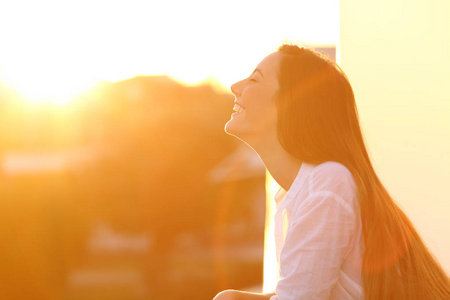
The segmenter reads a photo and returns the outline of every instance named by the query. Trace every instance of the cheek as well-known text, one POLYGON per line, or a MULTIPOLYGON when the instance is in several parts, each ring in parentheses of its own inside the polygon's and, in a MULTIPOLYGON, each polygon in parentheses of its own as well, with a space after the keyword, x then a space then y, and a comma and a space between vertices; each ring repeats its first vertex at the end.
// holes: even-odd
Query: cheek
POLYGON ((251 128, 258 130, 262 128, 266 130, 271 127, 276 127, 277 114, 277 110, 275 105, 274 94, 273 88, 259 86, 255 85, 247 89, 245 95, 243 93, 242 97, 244 101, 243 104, 246 108, 244 115, 239 116, 241 121, 251 128))
POLYGON ((266 128, 276 126, 277 118, 277 112, 276 107, 270 102, 270 98, 266 103, 262 103, 253 110, 249 110, 247 116, 248 120, 253 121, 254 124, 259 127, 266 128))
POLYGON ((267 117, 272 115, 272 114, 276 113, 276 108, 274 100, 273 94, 270 90, 265 92, 261 92, 258 98, 259 100, 256 109, 258 113, 267 117))

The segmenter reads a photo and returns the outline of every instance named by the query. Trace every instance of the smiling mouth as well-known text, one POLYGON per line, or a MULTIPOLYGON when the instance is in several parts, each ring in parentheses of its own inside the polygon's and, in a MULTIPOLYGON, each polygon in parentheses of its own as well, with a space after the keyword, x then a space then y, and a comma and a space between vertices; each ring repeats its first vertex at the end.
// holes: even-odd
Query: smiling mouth
POLYGON ((234 111, 239 114, 240 113, 242 113, 245 109, 245 107, 244 107, 238 103, 236 101, 235 104, 233 108, 233 112, 234 111))

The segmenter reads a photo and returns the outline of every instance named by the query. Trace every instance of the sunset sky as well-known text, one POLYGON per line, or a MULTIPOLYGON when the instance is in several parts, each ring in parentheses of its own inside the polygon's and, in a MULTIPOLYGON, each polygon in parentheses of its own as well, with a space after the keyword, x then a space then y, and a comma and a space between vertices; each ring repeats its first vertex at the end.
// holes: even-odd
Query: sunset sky
POLYGON ((286 40, 306 43, 337 44, 339 39, 339 0, 303 1, 284 0, 276 2, 251 0, 210 1, 206 0, 181 1, 177 0, 159 1, 137 0, 117 1, 95 0, 61 1, 50 0, 36 1, 13 0, 0 3, 0 82, 8 85, 31 101, 42 101, 65 102, 81 91, 91 86, 98 80, 116 81, 138 75, 157 74, 167 74, 181 81, 192 83, 214 78, 227 87, 236 80, 247 75, 262 58, 286 40))

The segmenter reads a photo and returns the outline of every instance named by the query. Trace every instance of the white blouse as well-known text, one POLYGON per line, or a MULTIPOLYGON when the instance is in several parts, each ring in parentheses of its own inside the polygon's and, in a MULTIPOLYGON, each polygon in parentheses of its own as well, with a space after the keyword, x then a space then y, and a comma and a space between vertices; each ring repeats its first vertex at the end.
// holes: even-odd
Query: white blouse
POLYGON ((316 166, 303 163, 298 174, 289 191, 279 190, 275 198, 277 205, 277 211, 275 215, 275 239, 277 258, 279 269, 276 295, 271 297, 271 300, 330 299, 363 299, 363 294, 361 270, 364 247, 359 205, 357 194, 357 188, 351 173, 344 165, 334 162, 326 162, 316 166))

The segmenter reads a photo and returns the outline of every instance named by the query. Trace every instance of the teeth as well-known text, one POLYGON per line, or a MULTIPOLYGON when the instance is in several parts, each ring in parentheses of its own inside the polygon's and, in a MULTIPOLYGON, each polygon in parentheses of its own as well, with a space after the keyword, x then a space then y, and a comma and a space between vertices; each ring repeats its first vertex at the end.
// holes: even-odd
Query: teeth
POLYGON ((241 113, 246 109, 243 107, 237 103, 236 102, 233 108, 233 112, 234 111, 238 113, 241 113))

